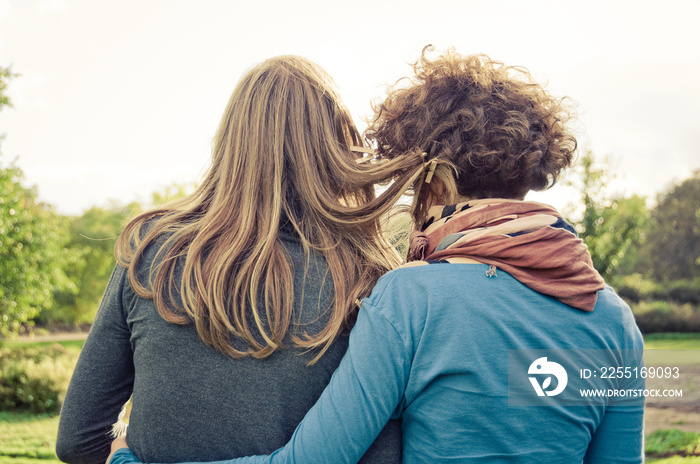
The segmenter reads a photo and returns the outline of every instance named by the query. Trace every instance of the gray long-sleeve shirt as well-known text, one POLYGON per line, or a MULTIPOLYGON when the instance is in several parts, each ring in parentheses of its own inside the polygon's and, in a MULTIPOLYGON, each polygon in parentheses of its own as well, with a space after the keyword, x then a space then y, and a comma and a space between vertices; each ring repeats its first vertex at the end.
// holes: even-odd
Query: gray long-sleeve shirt
MULTIPOLYGON (((133 407, 129 422, 128 442, 135 454, 144 462, 210 461, 254 454, 268 454, 286 443, 307 411, 319 397, 347 348, 347 336, 341 336, 315 365, 306 366, 314 354, 290 348, 279 350, 266 359, 230 358, 203 344, 193 325, 176 325, 165 322, 158 314, 152 301, 139 298, 130 288, 125 269, 116 266, 90 333, 81 354, 62 408, 57 443, 57 454, 64 462, 102 464, 109 453, 111 425, 116 421, 121 408, 133 391, 133 407)), ((313 333, 323 327, 327 319, 324 313, 332 302, 334 288, 325 259, 313 254, 306 259, 300 245, 290 232, 282 231, 281 236, 294 268, 295 282, 294 321, 300 321, 302 330, 313 333)), ((391 421, 360 462, 370 463, 401 463, 401 435, 399 422, 391 421)), ((146 255, 140 273, 148 269, 156 251, 154 246, 146 255)))

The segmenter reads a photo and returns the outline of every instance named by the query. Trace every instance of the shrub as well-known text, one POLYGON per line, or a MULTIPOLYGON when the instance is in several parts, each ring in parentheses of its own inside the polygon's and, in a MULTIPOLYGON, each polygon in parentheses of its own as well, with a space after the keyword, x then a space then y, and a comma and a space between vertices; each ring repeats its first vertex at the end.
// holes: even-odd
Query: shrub
POLYGON ((700 305, 700 281, 696 279, 694 280, 680 280, 671 282, 667 287, 666 295, 672 300, 681 303, 689 303, 695 305, 700 305))
POLYGON ((655 294, 658 290, 659 284, 655 281, 644 277, 640 274, 636 273, 631 275, 617 276, 611 281, 611 284, 619 296, 631 304, 638 301, 650 299, 652 294, 655 294))
POLYGON ((631 303, 642 301, 657 300, 671 301, 682 304, 687 303, 695 305, 700 305, 700 279, 675 280, 667 282, 660 282, 644 277, 640 274, 630 274, 632 275, 617 276, 612 279, 610 283, 616 291, 622 298, 631 303))
POLYGON ((700 332, 700 307, 691 305, 690 303, 680 304, 669 301, 641 301, 630 305, 638 326, 642 333, 677 332, 700 332))
POLYGON ((77 358, 77 354, 68 351, 59 344, 46 346, 37 346, 26 348, 0 348, 0 411, 25 410, 35 413, 59 413, 77 358))

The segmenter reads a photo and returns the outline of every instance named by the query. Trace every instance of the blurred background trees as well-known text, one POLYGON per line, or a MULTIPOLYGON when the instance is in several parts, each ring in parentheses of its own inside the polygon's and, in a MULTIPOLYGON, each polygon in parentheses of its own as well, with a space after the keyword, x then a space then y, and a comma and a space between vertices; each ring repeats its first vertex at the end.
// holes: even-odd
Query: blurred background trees
MULTIPOLYGON (((700 331, 700 172, 662 192, 654 203, 638 196, 624 196, 608 190, 615 171, 610 159, 599 159, 587 150, 568 177, 568 183, 578 194, 566 213, 591 252, 594 265, 605 279, 630 304, 642 331, 700 331)), ((115 241, 126 222, 143 210, 186 195, 193 186, 174 184, 153 193, 148 202, 115 203, 90 208, 78 216, 59 215, 52 206, 37 201, 37 188, 25 185, 22 172, 15 161, 6 161, 0 155, 0 339, 31 327, 34 323, 51 327, 78 326, 91 323, 115 263, 113 252, 115 241)), ((405 215, 388 220, 388 232, 394 246, 405 254, 405 242, 410 226, 405 215)), ((0 110, 12 105, 4 92, 14 75, 10 69, 0 67, 0 110)))
POLYGON ((579 206, 579 212, 573 214, 575 227, 591 252, 594 265, 605 279, 630 305, 642 332, 700 332, 700 172, 660 193, 650 209, 645 199, 635 195, 626 197, 610 193, 607 188, 612 178, 614 169, 610 160, 598 160, 588 151, 580 160, 569 182, 576 190, 579 198, 571 209, 573 213, 579 206))
MULTIPOLYGON (((102 207, 94 206, 78 216, 59 215, 53 206, 37 201, 37 187, 26 186, 23 174, 15 161, 6 161, 0 152, 0 341, 29 327, 36 322, 45 325, 78 326, 92 322, 115 263, 113 250, 116 239, 127 221, 146 208, 164 203, 185 195, 191 186, 174 184, 152 194, 150 201, 145 203, 133 202, 127 205, 114 202, 102 207)), ((9 68, 0 67, 0 111, 12 105, 5 91, 10 80, 16 76, 9 68)))
POLYGON ((22 172, 13 162, 8 165, 0 165, 0 258, 2 262, 0 273, 0 337, 6 337, 9 333, 18 331, 20 326, 36 317, 44 310, 52 308, 54 291, 70 291, 73 287, 64 270, 72 256, 63 249, 69 237, 65 227, 66 220, 55 213, 52 207, 36 201, 36 189, 22 186, 22 172))
POLYGON ((98 305, 115 264, 114 247, 117 237, 129 218, 134 216, 143 209, 139 203, 126 204, 112 203, 105 208, 93 207, 76 217, 66 217, 63 225, 67 239, 64 246, 69 258, 64 264, 63 270, 71 283, 70 287, 59 288, 54 291, 54 301, 49 311, 45 311, 37 318, 37 322, 44 324, 82 325, 91 323, 96 313, 98 305))
MULTIPOLYGON (((2 265, 0 269, 0 341, 9 334, 18 331, 21 325, 30 321, 53 305, 53 292, 58 289, 69 289, 71 284, 64 271, 64 264, 68 258, 63 249, 68 237, 65 228, 65 219, 56 214, 52 206, 37 202, 37 189, 23 186, 23 173, 14 161, 6 162, 0 154, 0 258, 2 265)), ((12 104, 5 93, 8 81, 15 76, 10 69, 0 67, 0 111, 12 104)))
POLYGON ((649 214, 645 199, 636 195, 627 198, 617 195, 609 195, 607 188, 614 176, 612 164, 609 160, 597 161, 591 151, 587 151, 581 158, 573 173, 573 177, 568 183, 576 189, 580 199, 576 205, 572 205, 572 209, 582 205, 584 209, 580 219, 575 224, 577 231, 588 247, 592 257, 594 265, 607 282, 618 273, 631 271, 636 260, 636 250, 645 238, 645 234, 649 223, 649 214))
POLYGON ((644 264, 648 267, 649 275, 658 280, 665 281, 679 279, 694 279, 700 277, 700 173, 696 172, 694 176, 674 186, 667 192, 659 195, 658 202, 651 215, 652 222, 648 230, 647 245, 645 249, 644 264))

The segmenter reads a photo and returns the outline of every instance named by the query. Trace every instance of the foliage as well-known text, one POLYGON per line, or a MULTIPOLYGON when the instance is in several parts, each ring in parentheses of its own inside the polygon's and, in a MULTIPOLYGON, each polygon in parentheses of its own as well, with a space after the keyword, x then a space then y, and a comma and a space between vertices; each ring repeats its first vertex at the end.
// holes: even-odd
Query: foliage
POLYGON ((658 204, 651 213, 652 222, 647 243, 645 249, 648 259, 649 269, 653 277, 660 280, 687 279, 700 278, 700 170, 694 176, 673 187, 666 193, 659 195, 658 204))
MULTIPOLYGON (((55 293, 55 303, 50 310, 43 312, 37 321, 43 324, 64 324, 79 325, 92 322, 115 264, 114 247, 117 238, 128 221, 144 210, 144 206, 136 202, 125 205, 118 202, 111 202, 105 207, 93 207, 85 211, 81 216, 68 218, 67 234, 69 238, 66 248, 70 253, 70 259, 66 260, 64 271, 73 284, 72 288, 66 288, 55 293)), ((153 193, 149 207, 161 205, 186 195, 191 186, 183 184, 173 184, 153 193)))
POLYGON ((647 457, 663 457, 675 455, 688 456, 700 455, 700 434, 693 432, 685 432, 677 430, 669 430, 664 429, 657 430, 649 434, 646 438, 645 449, 647 457))
POLYGON ((577 231, 588 247, 595 267, 605 280, 610 280, 623 267, 629 267, 637 246, 642 242, 649 218, 645 199, 636 195, 626 198, 618 196, 608 197, 606 187, 612 179, 610 160, 605 160, 601 163, 595 159, 591 151, 587 151, 581 159, 573 180, 569 183, 579 191, 584 208, 581 220, 575 226, 577 231))
MULTIPOLYGON (((50 206, 38 202, 36 188, 22 185, 23 173, 14 161, 6 165, 0 164, 0 258, 3 264, 0 274, 0 342, 9 335, 18 331, 20 326, 33 318, 53 303, 53 290, 57 288, 70 288, 70 283, 62 270, 63 261, 66 257, 62 249, 66 239, 62 227, 62 220, 50 206)), ((6 106, 10 106, 9 98, 4 93, 8 80, 15 75, 9 69, 0 67, 0 110, 6 106)))
POLYGON ((63 249, 67 239, 62 219, 50 206, 37 202, 36 188, 27 188, 22 185, 23 173, 14 163, 7 166, 0 166, 0 254, 3 264, 0 274, 0 337, 4 337, 19 330, 21 324, 33 319, 43 310, 51 306, 53 302, 53 291, 57 289, 69 289, 72 285, 63 272, 64 261, 70 257, 63 249))
POLYGON ((616 275, 611 283, 616 292, 630 305, 640 330, 644 333, 675 332, 687 333, 692 332, 700 332, 700 279, 665 282, 659 282, 636 273, 624 276, 616 275))
POLYGON ((113 250, 116 239, 128 219, 141 210, 139 203, 132 203, 125 206, 118 203, 111 203, 108 208, 93 207, 78 217, 69 218, 68 231, 69 239, 66 247, 71 253, 64 269, 66 274, 73 284, 72 288, 56 292, 55 303, 51 309, 43 313, 39 320, 43 323, 66 323, 75 325, 92 322, 115 263, 113 250))
MULTIPOLYGON (((72 253, 70 261, 66 263, 65 272, 75 286, 55 293, 55 303, 52 308, 41 315, 39 322, 43 324, 63 323, 77 325, 92 322, 94 318, 102 296, 115 265, 114 246, 117 238, 128 221, 144 210, 144 206, 135 201, 126 205, 117 202, 111 202, 105 207, 93 207, 84 212, 81 216, 69 218, 69 240, 66 246, 72 253)), ((173 184, 153 193, 149 207, 161 205, 186 195, 191 186, 183 184, 173 184)))
POLYGON ((645 277, 638 273, 634 273, 627 275, 617 275, 612 279, 611 284, 619 295, 627 301, 632 303, 642 301, 660 300, 673 302, 682 304, 687 303, 695 305, 700 305, 700 278, 691 279, 685 279, 662 282, 649 278, 645 277))
POLYGON ((151 206, 161 206, 171 201, 185 197, 188 193, 192 191, 194 186, 190 184, 183 184, 175 183, 165 187, 160 191, 153 191, 151 198, 151 206))
POLYGON ((58 344, 54 344, 47 346, 23 348, 0 348, 0 411, 25 410, 35 413, 57 413, 60 409, 73 370, 77 361, 77 353, 69 350, 58 344))
POLYGON ((645 300, 654 299, 654 296, 661 290, 662 286, 656 281, 645 277, 638 273, 634 273, 626 275, 617 275, 613 277, 609 283, 613 286, 619 296, 629 303, 633 303, 645 300))
POLYGON ((680 304, 668 301, 643 301, 636 303, 632 303, 631 308, 637 324, 642 333, 676 332, 682 333, 685 332, 700 332, 700 307, 691 305, 690 303, 680 304))
POLYGON ((17 74, 13 73, 9 67, 7 68, 0 66, 0 111, 4 106, 10 107, 12 106, 11 102, 9 98, 5 93, 6 88, 10 79, 17 76, 17 74))

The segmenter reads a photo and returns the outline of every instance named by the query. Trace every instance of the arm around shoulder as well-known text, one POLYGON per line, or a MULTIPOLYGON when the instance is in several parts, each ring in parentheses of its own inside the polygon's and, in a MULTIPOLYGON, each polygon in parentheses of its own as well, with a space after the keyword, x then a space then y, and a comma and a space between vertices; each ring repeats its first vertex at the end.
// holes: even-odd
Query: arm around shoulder
MULTIPOLYGON (((355 327, 351 331, 348 350, 321 396, 296 429, 289 443, 268 456, 252 456, 209 464, 316 463, 357 463, 391 417, 400 415, 398 408, 402 401, 410 367, 410 362, 403 339, 392 324, 377 310, 363 302, 355 327)), ((109 464, 132 464, 140 462, 128 449, 120 449, 109 464)))

